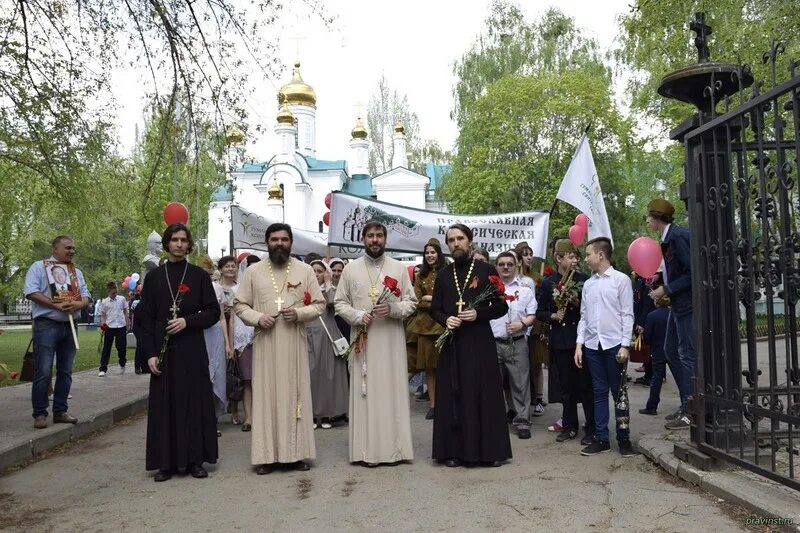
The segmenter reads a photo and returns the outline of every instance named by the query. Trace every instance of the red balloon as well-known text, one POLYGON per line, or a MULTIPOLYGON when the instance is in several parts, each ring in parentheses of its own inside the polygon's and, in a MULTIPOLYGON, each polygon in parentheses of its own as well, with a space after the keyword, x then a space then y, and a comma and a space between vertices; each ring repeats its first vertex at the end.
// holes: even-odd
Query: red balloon
POLYGON ((584 238, 586 234, 586 230, 582 227, 577 225, 572 225, 569 230, 568 235, 569 238, 575 246, 580 246, 583 242, 584 238))
POLYGON ((189 216, 189 212, 185 205, 179 202, 171 202, 165 206, 163 213, 163 221, 168 225, 178 223, 188 224, 189 216))
POLYGON ((330 209, 331 205, 332 195, 331 193, 328 193, 325 197, 324 201, 325 205, 326 208, 330 209))
POLYGON ((632 269, 641 277, 647 279, 652 278, 656 273, 662 261, 662 252, 660 246, 654 239, 647 237, 639 237, 630 244, 627 254, 628 261, 632 269))
POLYGON ((575 225, 583 227, 586 231, 588 231, 589 219, 587 215, 583 213, 581 213, 575 217, 574 223, 575 225))
POLYGON ((250 254, 247 252, 241 252, 237 258, 237 263, 240 263, 246 259, 250 254))
POLYGON ((328 226, 330 225, 330 212, 326 212, 323 216, 323 219, 322 219, 325 225, 328 226))

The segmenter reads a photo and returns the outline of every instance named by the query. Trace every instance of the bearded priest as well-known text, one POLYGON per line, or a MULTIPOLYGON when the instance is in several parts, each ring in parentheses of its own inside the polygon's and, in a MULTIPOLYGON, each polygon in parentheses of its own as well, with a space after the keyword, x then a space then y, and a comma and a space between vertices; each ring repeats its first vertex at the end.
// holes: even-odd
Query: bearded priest
POLYGON ((243 322, 256 328, 253 344, 251 461, 259 475, 268 474, 278 466, 282 466, 304 471, 310 468, 307 460, 313 460, 316 454, 313 433, 313 420, 308 353, 305 323, 317 319, 325 309, 325 302, 312 267, 290 256, 293 239, 291 226, 281 223, 274 223, 267 228, 265 237, 270 260, 259 262, 245 271, 234 301, 234 311, 243 322))
POLYGON ((468 464, 480 464, 484 466, 499 466, 512 456, 495 340, 490 321, 507 315, 508 306, 503 299, 492 298, 482 303, 474 304, 490 285, 489 276, 497 276, 497 271, 491 264, 471 258, 473 234, 470 228, 462 224, 454 224, 446 231, 446 243, 455 262, 438 271, 433 293, 430 312, 433 319, 454 332, 441 349, 437 373, 436 406, 433 429, 433 459, 452 467, 468 464))
POLYGON ((384 255, 387 231, 382 222, 368 221, 363 228, 362 235, 366 255, 349 263, 343 270, 335 297, 335 310, 351 327, 351 338, 359 345, 350 353, 349 452, 350 462, 372 467, 382 463, 394 463, 413 460, 407 372, 405 330, 403 320, 415 312, 417 301, 407 270, 400 262, 384 255))

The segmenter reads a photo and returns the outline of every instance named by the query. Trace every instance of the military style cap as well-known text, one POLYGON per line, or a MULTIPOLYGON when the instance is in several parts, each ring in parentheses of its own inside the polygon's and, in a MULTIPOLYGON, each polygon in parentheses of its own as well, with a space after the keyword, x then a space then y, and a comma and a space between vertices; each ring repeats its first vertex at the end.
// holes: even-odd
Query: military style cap
POLYGON ((563 254, 568 253, 579 253, 576 247, 572 241, 568 239, 560 239, 556 241, 555 248, 555 253, 563 254))
POLYGON ((439 248, 441 248, 441 244, 439 240, 436 238, 431 238, 426 244, 426 246, 433 246, 439 248))
POLYGON ((674 214, 674 206, 668 201, 664 199, 653 199, 648 205, 648 213, 659 213, 671 218, 674 214))

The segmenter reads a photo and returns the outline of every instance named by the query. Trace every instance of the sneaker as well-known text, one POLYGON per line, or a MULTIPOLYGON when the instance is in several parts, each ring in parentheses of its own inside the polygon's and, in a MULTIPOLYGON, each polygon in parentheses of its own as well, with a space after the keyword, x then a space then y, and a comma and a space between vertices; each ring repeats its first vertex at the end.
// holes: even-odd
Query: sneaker
POLYGON ((560 417, 560 419, 549 426, 547 427, 547 431, 552 432, 561 432, 563 429, 562 424, 562 420, 560 417))
POLYGON ((674 420, 679 417, 682 413, 681 413, 680 409, 671 414, 666 416, 665 419, 666 420, 670 421, 674 420))
POLYGON ((119 375, 124 375, 126 372, 126 368, 125 366, 121 366, 119 371, 119 375))
POLYGON ((619 450, 620 454, 624 457, 635 457, 639 453, 634 449, 630 440, 626 440, 619 442, 619 450))
POLYGON ((638 410, 639 413, 645 415, 649 415, 654 416, 658 414, 657 410, 655 409, 643 408, 638 410))
POLYGON ((634 384, 641 385, 647 387, 651 386, 650 385, 650 380, 645 378, 646 377, 639 377, 633 381, 634 384))
POLYGON ((517 430, 518 438, 521 439, 530 439, 531 437, 531 431, 528 429, 521 428, 517 430))
POLYGON ((533 407, 532 412, 532 416, 542 416, 544 413, 544 408, 543 404, 540 402, 533 407))
POLYGON ((332 425, 329 419, 325 418, 323 418, 319 426, 323 429, 331 429, 332 425))
POLYGON ((665 424, 665 428, 672 430, 689 429, 691 425, 691 422, 687 414, 682 414, 677 418, 673 420, 669 421, 665 424))
POLYGON ((586 456, 590 456, 610 451, 610 445, 608 441, 603 441, 595 440, 589 445, 581 450, 581 455, 586 456))
POLYGON ((102 370, 98 372, 98 377, 105 377, 107 373, 107 372, 102 370))
POLYGON ((581 445, 586 446, 590 445, 594 442, 594 438, 593 434, 592 434, 585 432, 583 437, 580 442, 581 445))

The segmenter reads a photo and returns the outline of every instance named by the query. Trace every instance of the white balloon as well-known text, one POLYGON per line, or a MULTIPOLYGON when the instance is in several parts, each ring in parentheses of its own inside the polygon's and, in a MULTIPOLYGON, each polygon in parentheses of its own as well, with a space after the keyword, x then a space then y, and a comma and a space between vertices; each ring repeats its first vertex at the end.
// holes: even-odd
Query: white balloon
POLYGON ((139 273, 135 273, 131 275, 131 279, 138 282, 140 278, 140 277, 139 273))

